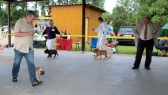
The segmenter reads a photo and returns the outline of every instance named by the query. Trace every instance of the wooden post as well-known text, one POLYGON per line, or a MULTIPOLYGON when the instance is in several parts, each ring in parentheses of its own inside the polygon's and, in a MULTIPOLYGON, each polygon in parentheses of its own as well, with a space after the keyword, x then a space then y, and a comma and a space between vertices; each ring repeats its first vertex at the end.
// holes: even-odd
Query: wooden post
POLYGON ((85 14, 86 1, 84 0, 82 0, 82 51, 84 54, 85 48, 85 16, 86 12, 85 14))
POLYGON ((10 2, 8 2, 8 35, 9 33, 8 38, 8 44, 10 48, 11 46, 11 21, 10 8, 10 2))

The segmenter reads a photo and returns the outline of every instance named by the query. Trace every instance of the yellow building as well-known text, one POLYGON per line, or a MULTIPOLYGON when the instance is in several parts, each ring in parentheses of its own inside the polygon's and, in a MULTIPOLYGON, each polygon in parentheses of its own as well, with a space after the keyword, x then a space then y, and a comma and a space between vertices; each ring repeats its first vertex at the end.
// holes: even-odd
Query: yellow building
MULTIPOLYGON (((53 20, 55 24, 59 30, 61 32, 63 28, 65 28, 68 34, 69 32, 71 35, 82 35, 82 4, 74 4, 72 5, 58 5, 50 6, 49 9, 51 16, 51 17, 53 20)), ((86 4, 86 30, 85 32, 86 36, 97 36, 97 32, 96 34, 92 29, 93 28, 95 28, 99 26, 98 17, 102 16, 102 13, 106 11, 102 9, 90 4, 86 4)), ((75 42, 76 41, 78 37, 74 37, 72 36, 73 42, 75 42)), ((91 38, 87 38, 85 40, 87 41, 91 38)))

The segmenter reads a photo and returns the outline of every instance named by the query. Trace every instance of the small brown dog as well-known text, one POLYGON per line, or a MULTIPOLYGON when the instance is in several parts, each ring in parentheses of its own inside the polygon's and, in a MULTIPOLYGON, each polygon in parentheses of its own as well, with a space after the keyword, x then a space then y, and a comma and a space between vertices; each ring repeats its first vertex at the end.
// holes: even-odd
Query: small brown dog
POLYGON ((42 67, 43 68, 37 67, 36 68, 36 77, 39 82, 40 80, 40 75, 44 75, 45 71, 46 70, 42 67))
POLYGON ((96 53, 95 59, 97 56, 100 56, 100 60, 103 54, 105 56, 104 60, 106 57, 106 61, 108 59, 107 52, 106 50, 100 50, 96 48, 96 50, 95 48, 93 52, 96 53))

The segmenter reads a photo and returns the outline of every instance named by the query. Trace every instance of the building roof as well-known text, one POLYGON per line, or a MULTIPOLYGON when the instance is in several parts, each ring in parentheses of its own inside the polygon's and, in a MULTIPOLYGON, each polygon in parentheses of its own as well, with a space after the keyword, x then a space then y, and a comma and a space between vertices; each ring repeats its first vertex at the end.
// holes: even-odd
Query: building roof
MULTIPOLYGON (((93 9, 97 10, 101 12, 107 12, 107 11, 95 5, 88 3, 87 2, 86 7, 89 7, 93 9)), ((82 3, 77 3, 79 4, 60 4, 50 5, 50 7, 57 6, 71 6, 78 5, 82 5, 82 3)))

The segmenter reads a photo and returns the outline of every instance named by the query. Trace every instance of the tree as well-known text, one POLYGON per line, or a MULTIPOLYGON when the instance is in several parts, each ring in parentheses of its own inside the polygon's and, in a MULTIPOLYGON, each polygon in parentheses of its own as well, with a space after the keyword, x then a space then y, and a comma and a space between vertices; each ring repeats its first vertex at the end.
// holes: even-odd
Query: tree
POLYGON ((118 30, 120 26, 125 25, 134 26, 137 22, 142 21, 143 17, 148 16, 151 18, 152 22, 158 23, 161 27, 162 26, 168 22, 168 17, 167 19, 168 13, 168 9, 167 4, 168 6, 168 1, 166 0, 118 0, 118 6, 117 6, 113 9, 112 14, 106 13, 108 14, 103 14, 103 16, 106 21, 110 19, 111 20, 113 21, 113 25, 115 30, 118 30))
POLYGON ((103 14, 103 18, 107 21, 108 20, 112 20, 113 22, 113 26, 115 31, 119 31, 117 30, 121 27, 119 26, 131 26, 136 24, 136 15, 133 14, 133 12, 136 12, 134 8, 133 7, 137 4, 132 0, 120 0, 118 1, 119 5, 118 5, 113 9, 112 14, 108 14, 107 16, 107 14, 103 14))
POLYGON ((14 26, 16 22, 19 18, 23 18, 24 17, 26 12, 27 12, 27 2, 22 3, 24 2, 19 3, 21 2, 17 3, 12 3, 11 6, 11 25, 14 26))
POLYGON ((168 22, 168 17, 167 19, 168 14, 167 10, 168 10, 167 4, 168 6, 168 1, 166 0, 158 0, 154 3, 153 3, 149 10, 152 17, 152 21, 157 23, 162 26, 166 23, 168 22))
POLYGON ((105 21, 113 20, 112 19, 112 14, 108 13, 103 13, 102 17, 103 17, 105 21))
MULTIPOLYGON (((50 4, 51 0, 47 0, 39 2, 38 1, 38 5, 41 9, 42 10, 47 10, 50 4)), ((59 1, 60 0, 58 0, 58 1, 59 1)))
POLYGON ((128 13, 125 9, 125 8, 121 6, 118 6, 114 8, 113 11, 112 17, 113 25, 115 31, 119 31, 117 30, 121 27, 119 26, 126 26, 127 24, 127 19, 128 13))
POLYGON ((6 25, 7 25, 7 13, 4 7, 5 4, 6 6, 6 3, 4 1, 0 0, 0 17, 1 15, 0 20, 0 25, 3 25, 1 26, 6 25))
POLYGON ((86 0, 86 3, 92 4, 98 7, 103 8, 104 8, 104 4, 105 0, 86 0))

